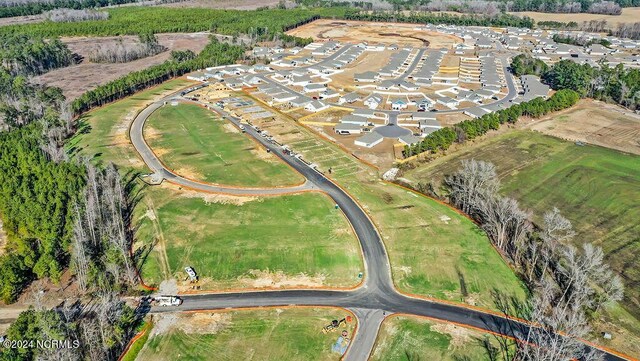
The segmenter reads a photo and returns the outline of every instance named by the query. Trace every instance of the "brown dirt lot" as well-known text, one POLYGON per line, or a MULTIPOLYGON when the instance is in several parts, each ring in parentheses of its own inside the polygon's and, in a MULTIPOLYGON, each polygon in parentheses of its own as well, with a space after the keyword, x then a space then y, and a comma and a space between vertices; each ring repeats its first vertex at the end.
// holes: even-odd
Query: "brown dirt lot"
POLYGON ((628 8, 622 8, 622 15, 612 15, 590 14, 585 13, 571 14, 546 13, 532 12, 511 12, 510 14, 521 16, 527 16, 533 18, 536 22, 543 21, 554 21, 565 22, 574 21, 578 23, 594 20, 606 20, 609 24, 614 25, 622 23, 634 23, 639 21, 640 17, 640 7, 630 7, 628 8))
POLYGON ((0 26, 16 25, 32 23, 39 22, 43 20, 43 18, 39 15, 29 15, 27 16, 21 16, 5 18, 0 18, 0 26))
POLYGON ((170 58, 170 50, 184 50, 189 49, 197 53, 203 49, 208 42, 209 33, 169 34, 158 34, 157 37, 160 43, 169 49, 161 54, 122 64, 102 64, 92 63, 85 58, 99 46, 113 44, 121 38, 125 42, 134 42, 137 37, 133 36, 113 37, 96 37, 63 38, 62 41, 68 45, 71 51, 85 57, 81 63, 64 68, 58 69, 36 77, 32 80, 38 83, 61 88, 68 99, 74 99, 87 91, 134 71, 138 71, 163 62, 170 58))
POLYGON ((365 134, 349 135, 342 135, 336 134, 330 126, 320 127, 315 125, 310 127, 315 131, 336 143, 348 149, 348 152, 365 161, 374 164, 382 169, 390 168, 393 164, 395 160, 394 148, 394 144, 399 143, 395 140, 391 139, 385 139, 379 144, 372 148, 368 148, 355 145, 354 141, 365 134))
POLYGON ((529 125, 530 129, 571 141, 579 141, 640 155, 640 115, 634 114, 620 107, 593 100, 582 100, 575 107, 552 115, 529 125))
MULTIPOLYGON (((378 52, 374 53, 368 52, 364 52, 355 62, 351 64, 341 73, 339 73, 331 77, 332 81, 328 85, 332 88, 340 90, 349 91, 355 90, 357 85, 375 85, 375 83, 354 83, 354 75, 357 73, 362 73, 368 71, 379 72, 389 61, 392 52, 378 52)), ((360 91, 364 94, 370 93, 371 89, 366 91, 360 91)))
POLYGON ((397 44, 403 46, 414 46, 412 47, 424 46, 422 41, 411 37, 421 38, 430 42, 429 48, 450 48, 463 40, 455 36, 421 30, 415 30, 416 24, 382 23, 377 23, 358 21, 335 21, 328 19, 321 19, 291 30, 287 34, 303 37, 311 37, 316 40, 322 40, 331 39, 343 42, 356 43, 365 41, 370 43, 391 44, 397 44), (396 34, 398 36, 384 36, 379 34, 396 34))

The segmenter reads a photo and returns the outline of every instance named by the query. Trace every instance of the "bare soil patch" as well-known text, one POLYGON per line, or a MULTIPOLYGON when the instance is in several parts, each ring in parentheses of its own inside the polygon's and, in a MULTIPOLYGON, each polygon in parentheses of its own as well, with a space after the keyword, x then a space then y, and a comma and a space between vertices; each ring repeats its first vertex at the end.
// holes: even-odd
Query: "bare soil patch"
POLYGON ((40 15, 29 15, 27 16, 21 16, 4 18, 0 18, 0 26, 19 25, 33 23, 40 22, 44 20, 42 16, 40 15))
POLYGON ((33 78, 34 82, 61 88, 67 98, 74 99, 87 91, 134 71, 138 71, 163 62, 169 59, 171 50, 191 50, 197 53, 207 45, 209 33, 197 33, 181 34, 177 33, 157 34, 158 42, 169 49, 157 55, 122 64, 105 64, 91 63, 87 58, 90 53, 99 47, 116 43, 120 38, 124 42, 136 42, 137 36, 107 37, 86 37, 64 38, 60 39, 69 47, 71 51, 80 55, 85 58, 81 63, 68 67, 55 70, 33 78))
POLYGON ((511 12, 510 14, 521 16, 527 16, 533 18, 536 22, 545 21, 554 21, 567 22, 574 21, 578 23, 586 21, 597 20, 595 21, 605 20, 612 25, 617 25, 623 23, 636 23, 640 17, 640 7, 628 7, 622 9, 622 15, 616 15, 588 14, 587 13, 567 14, 551 13, 529 12, 511 12))
POLYGON ((451 345, 458 347, 462 347, 463 346, 474 339, 474 336, 470 330, 448 323, 442 323, 438 322, 431 325, 431 330, 444 334, 448 334, 452 337, 451 341, 451 345))
POLYGON ((597 101, 589 100, 582 100, 575 107, 554 114, 539 121, 531 123, 528 127, 533 130, 567 140, 588 143, 640 155, 640 116, 618 106, 597 101))
POLYGON ((411 46, 416 47, 425 46, 425 42, 428 42, 430 47, 435 48, 450 48, 463 40, 453 35, 415 29, 420 25, 412 24, 386 23, 382 22, 346 21, 337 22, 327 19, 320 19, 291 30, 287 34, 303 37, 311 37, 317 40, 331 39, 343 42, 355 43, 365 41, 370 43, 389 44, 396 44, 404 46, 411 46))
POLYGON ((311 276, 306 274, 288 275, 280 271, 274 272, 259 270, 250 270, 248 276, 239 279, 240 282, 254 288, 283 288, 300 286, 309 287, 319 287, 323 286, 326 277, 323 275, 317 275, 311 276))
POLYGON ((185 190, 175 185, 165 182, 161 186, 174 190, 182 190, 178 195, 189 198, 199 198, 203 199, 206 203, 210 203, 229 204, 240 206, 248 202, 254 201, 258 201, 261 199, 257 197, 233 196, 229 195, 208 193, 204 193, 195 191, 185 190))

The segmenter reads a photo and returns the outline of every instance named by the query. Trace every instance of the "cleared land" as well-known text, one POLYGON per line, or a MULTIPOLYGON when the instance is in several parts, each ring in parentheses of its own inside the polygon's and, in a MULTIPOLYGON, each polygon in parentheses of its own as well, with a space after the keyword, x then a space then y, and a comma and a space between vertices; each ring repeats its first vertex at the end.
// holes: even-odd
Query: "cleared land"
POLYGON ((411 360, 456 361, 462 360, 485 361, 491 360, 482 342, 486 340, 497 346, 497 342, 493 336, 450 324, 432 321, 416 317, 398 316, 386 319, 383 323, 371 356, 370 361, 407 361, 411 360))
POLYGON ((589 100, 581 100, 576 106, 535 122, 528 128, 571 141, 579 141, 640 155, 640 116, 618 106, 597 101, 589 100))
POLYGON ((196 83, 184 78, 179 78, 164 83, 160 85, 97 109, 83 115, 80 119, 80 130, 69 143, 70 150, 80 151, 84 156, 95 157, 97 161, 106 161, 114 163, 119 167, 126 170, 144 171, 146 167, 129 141, 128 129, 136 114, 147 105, 165 95, 196 83))
MULTIPOLYGON (((525 207, 533 210, 536 222, 540 220, 545 211, 555 206, 559 208, 565 216, 571 220, 577 232, 575 242, 592 242, 602 247, 606 253, 607 263, 625 278, 626 296, 623 304, 636 318, 640 317, 640 267, 635 260, 640 252, 640 225, 637 221, 640 217, 640 157, 596 146, 583 146, 531 131, 515 130, 492 138, 488 138, 408 172, 405 177, 416 182, 433 182, 437 188, 445 174, 449 174, 459 168, 461 160, 471 158, 493 162, 497 167, 503 186, 503 192, 520 200, 525 207)), ((622 310, 611 310, 610 317, 617 320, 616 324, 635 329, 635 337, 639 336, 640 325, 622 310)), ((634 349, 630 354, 639 354, 638 342, 622 342, 632 337, 633 333, 625 335, 623 330, 619 330, 618 342, 623 343, 623 348, 634 349)), ((597 331, 609 330, 605 328, 597 331)))
POLYGON ((330 39, 342 42, 356 43, 361 42, 404 45, 417 47, 424 46, 423 40, 428 41, 430 48, 451 48, 456 44, 462 42, 462 39, 455 36, 440 33, 414 29, 420 25, 412 24, 407 24, 376 22, 376 23, 360 21, 335 21, 328 19, 320 19, 296 28, 289 31, 288 34, 306 38, 310 37, 316 40, 326 40, 330 39))
MULTIPOLYGON (((115 43, 118 37, 66 38, 62 39, 72 51, 86 58, 78 64, 63 68, 57 69, 33 78, 33 82, 61 88, 68 99, 74 99, 87 91, 121 77, 131 72, 145 69, 153 65, 159 64, 169 59, 171 50, 191 50, 198 54, 209 42, 207 33, 192 33, 188 34, 157 34, 158 42, 169 49, 157 55, 129 62, 125 64, 91 63, 87 58, 89 53, 98 47, 115 43)), ((137 37, 123 36, 123 41, 128 43, 137 37)))
MULTIPOLYGON (((139 354, 137 361, 155 360, 208 360, 233 361, 237 360, 272 361, 286 360, 290 361, 339 360, 340 354, 331 352, 331 348, 339 336, 337 332, 325 334, 321 333, 322 327, 330 324, 333 319, 341 319, 351 314, 341 309, 333 308, 284 308, 253 311, 242 311, 164 315, 156 322, 150 338, 139 354)), ((355 319, 344 328, 352 339, 355 325, 355 319)))
POLYGON ((640 7, 628 7, 622 9, 622 15, 604 15, 598 14, 576 13, 567 14, 553 13, 527 12, 511 12, 510 14, 521 16, 529 16, 537 22, 544 21, 552 21, 567 22, 574 21, 578 23, 595 20, 596 21, 606 20, 610 25, 616 25, 622 23, 636 23, 640 18, 640 7))
POLYGON ((177 106, 167 105, 153 113, 145 125, 145 137, 151 147, 166 165, 180 175, 196 180, 228 185, 252 187, 276 187, 300 184, 304 182, 304 178, 272 154, 266 152, 264 148, 243 134, 232 124, 222 119, 213 112, 193 104, 178 104, 177 106))
MULTIPOLYGON (((261 200, 210 195, 205 197, 174 188, 168 189, 149 187, 136 209, 135 225, 139 226, 137 248, 158 242, 142 267, 148 283, 160 282, 166 277, 173 277, 188 261, 204 278, 210 275, 222 283, 221 275, 228 277, 224 281, 227 287, 269 285, 272 279, 276 284, 307 283, 345 285, 355 284, 362 265, 358 243, 344 217, 325 196, 315 193, 261 200), (209 253, 209 249, 220 246, 224 241, 232 244, 222 251, 231 253, 222 254, 216 249, 209 253), (269 246, 276 253, 280 246, 289 250, 279 254, 269 253, 269 246), (315 228, 315 222, 322 223, 324 228, 315 228), (190 257, 203 257, 192 263, 190 257), (300 251, 301 255, 291 256, 293 251, 300 251), (253 268, 262 271, 248 274, 253 268), (284 271, 282 275, 277 274, 278 269, 284 271), (235 278, 242 275, 246 276, 241 279, 235 278), (245 206, 238 205, 249 201, 245 206), (274 228, 267 227, 270 222, 274 228)), ((125 172, 144 172, 146 168, 129 142, 127 134, 128 127, 137 112, 153 100, 193 83, 182 79, 178 79, 92 111, 83 117, 84 129, 73 140, 69 146, 88 156, 96 156, 96 161, 113 162, 125 172)))
MULTIPOLYGON (((153 248, 142 268, 143 279, 148 283, 158 284, 162 280, 175 278, 181 281, 185 279, 184 267, 193 266, 202 280, 197 284, 206 289, 257 288, 277 288, 295 286, 317 287, 322 286, 353 286, 359 282, 358 275, 363 269, 358 242, 341 210, 336 210, 328 197, 318 193, 308 193, 286 196, 261 198, 244 198, 212 195, 203 197, 192 192, 181 192, 173 189, 152 188, 137 209, 138 228, 137 238, 153 248)), ((186 291, 190 285, 179 283, 179 288, 186 291)))
POLYGON ((321 138, 292 119, 281 115, 272 121, 254 122, 280 142, 289 145, 294 151, 302 153, 305 159, 317 164, 319 168, 335 180, 360 202, 375 222, 389 252, 395 284, 401 291, 444 299, 464 302, 494 308, 492 290, 497 289, 522 299, 526 296, 521 283, 493 248, 484 233, 469 220, 444 205, 396 186, 379 181, 378 171, 365 165, 330 141, 321 138), (332 174, 326 173, 331 166, 332 174))

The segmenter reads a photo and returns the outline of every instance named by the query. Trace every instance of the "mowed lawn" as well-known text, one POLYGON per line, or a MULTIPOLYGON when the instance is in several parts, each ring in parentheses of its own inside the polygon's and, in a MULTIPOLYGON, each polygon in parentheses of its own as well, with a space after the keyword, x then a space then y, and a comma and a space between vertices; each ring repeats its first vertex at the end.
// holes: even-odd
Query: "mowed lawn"
POLYGON ((473 158, 493 162, 497 167, 502 184, 503 193, 520 200, 523 206, 532 210, 536 220, 540 221, 545 211, 557 207, 571 220, 577 232, 575 243, 592 242, 602 247, 607 254, 607 263, 625 278, 626 296, 625 303, 636 316, 640 316, 640 265, 636 260, 640 250, 640 157, 596 146, 582 146, 531 131, 513 131, 467 147, 462 151, 441 158, 409 172, 404 176, 414 181, 440 183, 443 177, 459 168, 461 159, 473 158))
POLYGON ((69 143, 68 148, 77 150, 86 156, 93 157, 98 161, 112 162, 125 170, 132 170, 141 171, 145 169, 144 164, 139 158, 135 150, 129 141, 128 132, 128 126, 138 112, 155 99, 195 83, 186 79, 178 78, 123 99, 93 110, 83 115, 80 119, 80 130, 69 143))
POLYGON ((416 317, 399 316, 386 319, 383 323, 371 356, 369 361, 458 361, 462 360, 485 361, 491 361, 483 344, 485 340, 497 347, 499 342, 491 335, 449 324, 432 321, 416 317))
POLYGON ((142 204, 138 208, 138 224, 137 239, 148 242, 158 241, 142 268, 142 275, 146 282, 156 284, 165 279, 176 278, 180 280, 185 278, 184 267, 191 266, 199 273, 203 289, 218 289, 290 286, 353 286, 359 282, 358 275, 363 269, 359 244, 342 212, 336 209, 328 197, 319 193, 308 193, 275 197, 229 199, 224 197, 212 199, 192 198, 193 194, 156 188, 150 190, 142 204), (276 286, 268 281, 279 271, 283 274, 275 280, 276 286))
POLYGON ((224 120, 211 111, 193 104, 180 104, 176 106, 167 105, 159 109, 152 114, 145 125, 145 136, 149 144, 167 166, 181 175, 197 180, 227 185, 254 187, 287 186, 304 183, 304 178, 274 155, 267 153, 264 148, 234 127, 230 122, 224 120))
MULTIPOLYGON (((314 136, 312 132, 292 121, 290 127, 297 131, 297 141, 287 143, 294 151, 302 153, 306 159, 316 164, 322 170, 332 169, 330 176, 353 196, 369 214, 380 232, 388 252, 395 284, 400 291, 419 295, 472 304, 495 309, 493 291, 497 289, 522 301, 528 296, 524 286, 495 250, 484 233, 471 221, 448 207, 437 202, 394 185, 382 182, 376 170, 361 163, 334 144, 314 136)), ((278 139, 277 130, 270 132, 278 139)), ((292 133, 290 129, 283 127, 285 132, 292 133)))
MULTIPOLYGON (((201 360, 232 361, 242 360, 251 361, 313 361, 340 360, 340 354, 331 352, 331 348, 339 336, 338 332, 324 334, 320 331, 334 319, 341 319, 351 314, 341 309, 333 308, 284 308, 252 311, 237 311, 201 314, 199 313, 188 316, 192 319, 182 317, 166 331, 151 337, 139 354, 137 361, 184 360, 196 361, 201 360), (186 322, 190 322, 199 333, 188 333, 179 328, 186 322)), ((347 330, 351 338, 354 330, 355 320, 338 331, 347 330)))
POLYGON ((491 308, 495 307, 493 295, 495 290, 522 300, 527 296, 524 286, 492 246, 484 232, 471 221, 450 208, 433 200, 391 184, 377 182, 370 184, 349 184, 348 189, 367 207, 383 237, 390 258, 394 280, 398 288, 403 292, 472 304, 491 308))

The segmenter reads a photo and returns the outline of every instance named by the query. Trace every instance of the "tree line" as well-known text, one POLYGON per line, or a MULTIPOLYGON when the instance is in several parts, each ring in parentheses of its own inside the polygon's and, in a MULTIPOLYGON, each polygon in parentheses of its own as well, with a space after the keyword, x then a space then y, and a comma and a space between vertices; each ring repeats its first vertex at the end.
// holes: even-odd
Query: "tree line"
POLYGON ((611 47, 611 42, 606 39, 595 39, 587 40, 581 37, 568 35, 566 36, 562 36, 558 34, 554 34, 552 38, 556 43, 562 43, 572 45, 583 46, 587 47, 597 43, 606 47, 611 47))
POLYGON ((68 341, 67 347, 35 348, 0 348, 0 361, 31 360, 117 360, 130 340, 142 323, 141 316, 141 310, 131 308, 118 298, 117 294, 105 292, 96 297, 93 303, 86 305, 66 301, 61 305, 51 310, 43 309, 36 298, 36 308, 32 308, 21 313, 7 331, 7 338, 11 340, 22 340, 26 342, 68 341))
POLYGON ((212 37, 210 43, 195 57, 181 62, 172 59, 158 65, 153 66, 143 70, 130 73, 120 78, 86 92, 72 102, 72 109, 74 113, 78 114, 92 108, 127 96, 147 87, 163 82, 171 78, 185 74, 192 71, 209 67, 228 64, 232 63, 243 55, 244 47, 222 43, 212 37))
POLYGON ((105 11, 98 11, 94 9, 82 9, 80 10, 64 8, 58 8, 60 9, 51 10, 44 13, 43 16, 46 19, 53 22, 73 22, 77 21, 100 20, 105 20, 109 18, 109 13, 105 11))
POLYGON ((474 219, 487 234, 491 241, 517 270, 528 286, 533 295, 526 305, 512 305, 512 301, 496 294, 497 305, 508 314, 526 318, 534 324, 521 341, 514 344, 505 343, 502 339, 500 352, 507 360, 603 360, 602 353, 587 348, 580 340, 591 332, 588 323, 605 305, 622 300, 624 293, 624 286, 621 278, 612 271, 604 261, 604 254, 601 248, 587 243, 578 248, 571 244, 575 233, 570 222, 555 207, 545 212, 542 223, 536 227, 531 221, 532 215, 529 211, 522 209, 516 200, 499 194, 500 184, 495 167, 492 163, 472 159, 463 161, 458 171, 445 177, 444 185, 450 203, 474 219), (564 332, 562 337, 557 332, 564 332))
POLYGON ((343 18, 346 13, 355 12, 355 10, 346 8, 282 9, 270 9, 250 11, 196 8, 136 7, 132 6, 124 8, 113 8, 105 10, 109 13, 109 18, 105 20, 99 20, 76 22, 46 22, 6 26, 0 28, 0 33, 14 33, 31 34, 46 37, 73 36, 104 36, 135 35, 148 32, 157 33, 209 31, 227 35, 235 35, 246 34, 257 37, 261 40, 269 40, 295 25, 304 23, 318 17, 343 18))
POLYGON ((451 127, 443 127, 428 135, 421 142, 411 145, 404 146, 403 154, 406 158, 415 155, 428 151, 434 153, 441 151, 446 151, 449 147, 455 143, 463 143, 485 134, 490 130, 497 130, 502 124, 509 123, 516 123, 521 116, 526 116, 538 118, 552 112, 568 108, 572 106, 578 101, 580 97, 578 93, 570 89, 564 89, 557 92, 548 99, 537 98, 520 104, 516 104, 512 105, 508 108, 489 113, 475 119, 467 120, 461 122, 451 127))
POLYGON ((73 61, 73 55, 66 45, 62 43, 59 39, 46 39, 40 36, 23 34, 0 33, 0 62, 3 68, 4 68, 14 75, 32 75, 41 74, 50 70, 70 65, 73 61))
MULTIPOLYGON (((640 69, 632 68, 626 68, 621 64, 611 68, 607 65, 593 66, 586 64, 579 64, 569 60, 562 60, 549 67, 530 67, 516 66, 518 73, 538 75, 552 88, 556 90, 569 89, 576 91, 581 96, 619 104, 632 110, 640 109, 640 69)), ((529 56, 521 54, 514 58, 515 64, 530 64, 535 61, 529 56)))
POLYGON ((167 48, 159 43, 156 36, 152 32, 138 35, 138 42, 131 44, 125 44, 120 37, 115 44, 102 45, 97 49, 89 54, 89 60, 96 63, 124 63, 147 57, 156 55, 167 50, 167 48))
POLYGON ((352 20, 382 22, 399 22, 429 24, 447 24, 463 26, 491 26, 510 27, 533 28, 534 22, 530 17, 519 17, 503 13, 493 16, 467 15, 462 15, 443 13, 420 12, 404 13, 374 11, 372 12, 350 12, 346 13, 344 18, 348 20, 352 20))
POLYGON ((136 2, 139 0, 5 0, 0 5, 0 18, 40 14, 47 11, 60 8, 81 9, 92 8, 123 4, 136 2))
POLYGON ((612 1, 600 0, 536 0, 532 1, 518 0, 439 0, 432 1, 418 0, 392 0, 370 1, 338 1, 316 0, 297 0, 296 3, 308 6, 346 6, 355 7, 365 10, 390 10, 399 11, 403 10, 424 11, 454 11, 464 13, 484 13, 518 11, 535 11, 553 13, 577 13, 584 12, 589 13, 619 15, 623 7, 640 6, 640 0, 616 0, 612 1))

